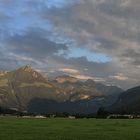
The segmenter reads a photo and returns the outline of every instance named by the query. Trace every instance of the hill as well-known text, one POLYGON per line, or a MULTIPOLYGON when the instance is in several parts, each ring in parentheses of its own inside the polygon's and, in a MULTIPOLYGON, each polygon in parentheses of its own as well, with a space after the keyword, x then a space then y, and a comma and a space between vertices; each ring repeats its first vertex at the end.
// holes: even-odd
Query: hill
POLYGON ((133 88, 126 91, 121 94, 116 102, 113 106, 113 111, 120 113, 129 114, 140 114, 140 86, 133 88))

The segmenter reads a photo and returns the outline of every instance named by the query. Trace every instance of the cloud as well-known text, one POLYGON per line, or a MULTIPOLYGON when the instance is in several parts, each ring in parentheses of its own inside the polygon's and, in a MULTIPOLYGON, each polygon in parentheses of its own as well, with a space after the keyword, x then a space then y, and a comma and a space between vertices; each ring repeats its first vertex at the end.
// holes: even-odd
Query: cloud
MULTIPOLYGON (((98 77, 94 77, 86 75, 86 72, 85 75, 82 71, 70 68, 62 68, 58 70, 61 72, 63 72, 70 75, 71 76, 81 80, 86 80, 91 79, 98 82, 105 82, 105 79, 98 77)), ((86 71, 88 70, 87 68, 86 71)), ((53 72, 54 74, 54 71, 53 72)))
POLYGON ((129 63, 135 66, 139 67, 140 65, 140 49, 136 50, 138 51, 131 49, 127 49, 125 53, 123 54, 123 58, 121 59, 126 59, 128 63, 129 63))
POLYGON ((94 79, 94 78, 89 76, 83 75, 77 75, 73 76, 76 77, 78 79, 83 80, 94 79))
POLYGON ((63 68, 59 69, 59 71, 64 72, 70 74, 75 74, 79 73, 79 71, 75 69, 67 68, 63 68))
MULTIPOLYGON (((116 73, 120 73, 125 74, 130 76, 132 81, 135 79, 139 79, 140 81, 140 76, 138 75, 139 71, 139 44, 140 46, 139 39, 140 30, 139 21, 139 10, 138 5, 140 5, 139 1, 135 0, 133 1, 129 0, 123 0, 125 1, 120 0, 116 1, 112 0, 92 1, 94 0, 86 0, 81 2, 79 5, 75 5, 66 9, 59 10, 53 9, 51 15, 44 15, 44 18, 52 19, 51 20, 55 26, 55 30, 61 34, 59 35, 64 35, 70 38, 75 40, 77 46, 82 48, 86 48, 88 50, 92 52, 99 52, 104 54, 112 58, 111 66, 109 66, 109 70, 105 68, 108 64, 101 64, 103 68, 103 72, 101 73, 99 68, 97 64, 92 65, 92 69, 98 69, 98 75, 103 76, 102 73, 106 73, 103 75, 109 75, 109 73, 112 69, 113 76, 116 73), (126 54, 130 48, 131 50, 130 54, 126 55, 126 54)), ((127 79, 125 84, 130 86, 129 82, 133 86, 139 84, 139 82, 132 84, 131 79, 127 79)), ((114 81, 118 83, 121 81, 119 79, 115 79, 119 81, 114 81)), ((80 61, 78 57, 77 62, 80 61)), ((88 62, 84 64, 90 64, 88 62)), ((94 71, 94 72, 96 76, 96 71, 94 71)), ((90 74, 93 73, 88 71, 90 74)), ((74 66, 74 61, 73 64, 74 66)))
POLYGON ((40 59, 54 55, 58 53, 63 50, 63 51, 67 51, 68 47, 64 44, 57 43, 50 41, 47 37, 47 33, 41 30, 31 29, 24 35, 19 35, 17 34, 9 38, 3 43, 5 46, 7 48, 12 52, 16 54, 19 54, 33 57, 34 58, 40 59))
POLYGON ((140 42, 140 15, 139 17, 140 9, 140 1, 138 0, 86 0, 72 0, 68 1, 64 0, 13 0, 15 1, 7 0, 0 0, 0 43, 0 68, 7 69, 12 69, 30 63, 36 68, 46 72, 51 71, 55 72, 59 69, 64 68, 70 68, 64 71, 71 72, 73 70, 80 72, 78 74, 84 77, 93 77, 98 80, 123 86, 123 88, 126 88, 139 85, 140 78, 139 74, 140 64, 140 48, 139 50, 140 42))
POLYGON ((129 79, 128 77, 121 73, 117 73, 119 74, 113 76, 109 76, 109 78, 114 79, 121 81, 125 81, 129 79))

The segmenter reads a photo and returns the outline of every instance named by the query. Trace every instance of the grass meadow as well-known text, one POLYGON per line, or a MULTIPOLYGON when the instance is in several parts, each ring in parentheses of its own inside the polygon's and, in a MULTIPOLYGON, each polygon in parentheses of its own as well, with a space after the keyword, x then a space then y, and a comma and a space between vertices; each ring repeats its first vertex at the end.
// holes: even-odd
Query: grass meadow
POLYGON ((125 120, 97 119, 28 119, 9 117, 1 117, 0 120, 0 140, 140 140, 140 120, 125 120))

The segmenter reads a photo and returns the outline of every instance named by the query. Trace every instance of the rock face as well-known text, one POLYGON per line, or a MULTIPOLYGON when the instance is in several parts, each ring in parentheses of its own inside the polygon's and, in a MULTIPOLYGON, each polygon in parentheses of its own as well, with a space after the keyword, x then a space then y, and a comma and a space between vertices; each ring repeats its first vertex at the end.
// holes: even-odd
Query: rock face
MULTIPOLYGON (((65 111, 70 110, 68 111, 73 111, 72 108, 75 108, 75 111, 78 112, 78 110, 82 110, 82 112, 87 112, 86 110, 90 110, 89 112, 96 111, 101 105, 107 106, 115 102, 117 98, 122 90, 122 89, 116 87, 112 87, 106 86, 102 84, 94 82, 95 81, 89 80, 84 82, 77 79, 73 77, 68 76, 64 76, 58 77, 55 79, 51 81, 35 70, 29 65, 27 65, 27 66, 19 68, 17 70, 5 73, 0 76, 0 106, 2 106, 8 108, 15 108, 19 110, 26 110, 38 112, 41 110, 47 113, 48 111, 48 102, 50 103, 49 105, 51 109, 55 102, 56 104, 54 105, 58 105, 60 109, 57 111, 65 111), (51 103, 48 101, 52 101, 51 103), (42 102, 44 106, 42 106, 42 102)), ((52 108, 52 111, 56 111, 55 109, 53 110, 52 108)))

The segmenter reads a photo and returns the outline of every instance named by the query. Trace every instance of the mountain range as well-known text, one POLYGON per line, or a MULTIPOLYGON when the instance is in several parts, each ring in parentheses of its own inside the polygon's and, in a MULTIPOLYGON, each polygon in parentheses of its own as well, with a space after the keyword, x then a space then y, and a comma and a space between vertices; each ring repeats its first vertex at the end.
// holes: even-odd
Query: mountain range
POLYGON ((96 113, 100 106, 108 107, 113 105, 114 109, 118 109, 120 107, 124 106, 124 104, 128 107, 133 105, 133 109, 140 106, 135 106, 135 102, 139 103, 139 95, 140 87, 130 90, 124 92, 121 88, 114 86, 108 86, 101 83, 96 82, 90 79, 85 81, 82 81, 74 77, 66 75, 59 76, 53 79, 50 79, 34 69, 29 65, 17 69, 9 72, 0 72, 0 106, 5 108, 14 109, 22 111, 34 112, 39 113, 54 113, 58 112, 79 113, 96 113))

